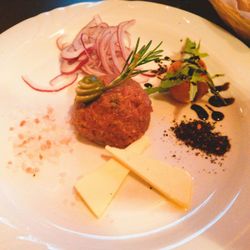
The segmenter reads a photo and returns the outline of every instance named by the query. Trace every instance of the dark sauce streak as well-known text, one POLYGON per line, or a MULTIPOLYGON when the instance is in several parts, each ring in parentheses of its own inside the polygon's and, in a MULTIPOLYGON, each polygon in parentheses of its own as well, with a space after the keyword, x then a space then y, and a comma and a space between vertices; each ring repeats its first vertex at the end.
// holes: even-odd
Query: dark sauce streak
POLYGON ((211 115, 213 120, 216 121, 220 121, 224 119, 224 114, 223 113, 218 111, 214 111, 210 106, 206 105, 207 108, 211 111, 212 111, 212 115, 211 115))
POLYGON ((206 110, 202 107, 196 104, 192 104, 191 109, 195 111, 198 116, 201 120, 207 120, 209 116, 206 110))
POLYGON ((225 98, 221 99, 221 98, 215 95, 214 95, 210 97, 208 101, 210 105, 214 106, 215 107, 219 107, 228 106, 234 103, 235 99, 236 98, 225 98))
POLYGON ((219 92, 228 90, 230 85, 230 84, 231 83, 227 82, 222 85, 217 86, 215 87, 216 91, 220 91, 219 92))
POLYGON ((224 118, 224 114, 221 112, 216 111, 212 112, 212 119, 216 121, 222 121, 224 118))
POLYGON ((150 83, 146 83, 143 85, 147 88, 152 88, 154 86, 150 83))
MULTIPOLYGON (((219 107, 228 106, 234 103, 235 99, 236 98, 222 98, 218 96, 214 95, 210 97, 208 101, 210 105, 214 106, 215 107, 219 107)), ((215 90, 218 92, 225 91, 229 89, 230 84, 231 83, 227 82, 223 84, 215 87, 215 90)))
MULTIPOLYGON (((198 117, 202 120, 207 120, 209 116, 209 115, 205 109, 199 105, 195 104, 192 104, 191 109, 195 111, 198 117)), ((210 106, 206 105, 207 108, 211 111, 212 111, 212 112, 211 116, 214 121, 220 121, 224 119, 224 114, 221 112, 213 110, 210 106)))

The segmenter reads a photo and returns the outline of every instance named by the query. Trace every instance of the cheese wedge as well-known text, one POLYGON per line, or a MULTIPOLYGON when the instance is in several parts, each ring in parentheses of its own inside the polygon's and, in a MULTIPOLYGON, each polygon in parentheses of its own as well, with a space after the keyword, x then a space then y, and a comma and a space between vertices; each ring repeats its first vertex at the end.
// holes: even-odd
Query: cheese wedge
MULTIPOLYGON (((125 167, 117 161, 113 159, 109 159, 105 164, 94 171, 86 175, 76 182, 75 186, 76 190, 89 208, 97 218, 100 218, 115 195, 119 189, 122 183, 125 179, 129 172, 129 169, 125 167)), ((143 152, 149 145, 149 140, 145 135, 142 138, 128 146, 124 151, 132 152, 134 154, 139 154, 143 152)))
POLYGON ((114 147, 106 146, 105 149, 112 154, 112 156, 137 175, 153 187, 168 199, 174 202, 178 205, 184 208, 189 208, 191 203, 193 184, 191 175, 186 171, 182 169, 168 165, 157 160, 145 157, 141 155, 137 155, 130 151, 122 150, 114 147))
POLYGON ((96 170, 85 176, 78 181, 75 185, 76 189, 82 198, 90 209, 95 215, 98 219, 103 213, 106 208, 111 201, 125 178, 129 172, 129 170, 121 165, 120 163, 113 159, 111 159, 102 166, 96 170))

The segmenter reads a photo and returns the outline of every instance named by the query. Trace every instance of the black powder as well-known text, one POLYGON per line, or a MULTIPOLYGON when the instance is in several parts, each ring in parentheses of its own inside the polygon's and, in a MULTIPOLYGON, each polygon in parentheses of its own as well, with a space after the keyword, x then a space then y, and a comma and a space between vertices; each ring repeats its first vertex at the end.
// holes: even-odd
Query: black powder
POLYGON ((183 121, 179 124, 175 123, 171 129, 174 133, 177 139, 181 140, 183 142, 188 146, 194 149, 198 149, 208 155, 222 156, 229 151, 231 147, 228 136, 221 135, 221 132, 214 132, 214 127, 210 122, 196 120, 192 120, 187 122, 183 121))

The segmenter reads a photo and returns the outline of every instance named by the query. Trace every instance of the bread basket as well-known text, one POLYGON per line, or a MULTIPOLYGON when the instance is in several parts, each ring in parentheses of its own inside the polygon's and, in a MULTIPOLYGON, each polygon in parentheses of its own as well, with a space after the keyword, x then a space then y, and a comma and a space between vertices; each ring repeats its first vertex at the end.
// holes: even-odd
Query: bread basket
POLYGON ((250 0, 210 0, 211 3, 219 15, 228 25, 232 27, 239 36, 247 41, 250 41, 250 0))

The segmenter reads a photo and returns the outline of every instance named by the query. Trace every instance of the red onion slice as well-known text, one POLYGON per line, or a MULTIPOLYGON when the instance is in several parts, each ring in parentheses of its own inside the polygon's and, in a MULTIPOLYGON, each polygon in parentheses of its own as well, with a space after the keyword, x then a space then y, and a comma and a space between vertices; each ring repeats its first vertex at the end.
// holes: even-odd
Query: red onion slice
POLYGON ((102 38, 99 49, 100 59, 102 63, 102 65, 105 70, 108 74, 113 74, 114 72, 112 68, 109 64, 109 59, 107 55, 107 53, 109 49, 108 45, 111 39, 112 35, 112 28, 109 28, 105 33, 102 38))
POLYGON ((116 51, 116 47, 115 45, 117 42, 117 32, 113 32, 110 43, 110 50, 113 62, 115 67, 116 67, 116 71, 121 72, 123 68, 123 66, 125 62, 123 59, 123 64, 121 64, 121 60, 118 59, 120 59, 117 55, 116 51))
POLYGON ((78 76, 78 74, 70 75, 70 76, 62 74, 57 76, 50 81, 51 85, 58 85, 60 86, 56 88, 48 88, 43 88, 38 86, 34 83, 26 76, 22 76, 22 80, 31 88, 36 91, 43 92, 58 92, 70 86, 77 80, 78 76))
POLYGON ((98 15, 96 15, 88 24, 81 29, 73 41, 72 46, 77 50, 82 46, 81 41, 81 37, 82 33, 88 33, 88 30, 92 27, 94 27, 98 25, 102 22, 101 17, 98 15))
POLYGON ((84 56, 86 57, 80 61, 75 61, 71 63, 69 61, 62 59, 61 65, 60 69, 62 74, 73 74, 81 68, 84 64, 88 62, 88 57, 84 56))
POLYGON ((141 74, 134 76, 133 79, 135 81, 142 84, 147 82, 149 79, 149 77, 141 74))
POLYGON ((75 50, 72 45, 66 47, 62 50, 61 55, 61 57, 65 59, 65 60, 69 60, 78 58, 81 54, 92 47, 94 46, 92 45, 87 45, 85 49, 82 45, 82 48, 81 49, 75 50))
POLYGON ((135 20, 125 21, 116 26, 110 26, 101 20, 100 16, 95 16, 90 22, 79 31, 72 44, 62 50, 61 55, 62 60, 61 64, 61 73, 68 74, 75 73, 81 66, 81 70, 86 74, 92 73, 96 72, 97 76, 105 74, 119 74, 123 67, 126 59, 130 52, 130 46, 131 42, 130 35, 127 30, 131 25, 135 23, 135 20), (90 60, 85 62, 86 57, 90 60))
POLYGON ((84 53, 78 57, 77 61, 82 62, 80 61, 85 61, 86 59, 90 59, 89 53, 87 54, 88 53, 84 53))
POLYGON ((124 41, 124 35, 126 31, 127 27, 128 28, 135 23, 135 20, 129 20, 131 21, 126 21, 119 24, 118 27, 117 31, 118 35, 118 40, 122 54, 122 55, 124 59, 125 61, 129 55, 129 54, 126 48, 124 41))
POLYGON ((86 64, 85 65, 81 67, 82 71, 88 75, 94 75, 98 77, 106 75, 107 74, 99 69, 92 67, 91 67, 86 64))
POLYGON ((62 50, 61 55, 61 57, 65 59, 65 60, 70 59, 74 59, 78 57, 84 50, 83 46, 81 49, 75 50, 73 46, 71 45, 66 47, 62 50))
POLYGON ((56 44, 58 49, 62 51, 62 50, 68 46, 70 45, 66 42, 64 42, 65 35, 62 35, 60 36, 56 39, 56 44))
POLYGON ((102 21, 101 17, 97 15, 85 26, 79 31, 71 44, 69 44, 64 41, 65 35, 60 36, 56 40, 56 45, 61 52, 60 55, 60 66, 61 74, 55 77, 49 81, 49 88, 43 88, 33 83, 26 76, 22 76, 23 81, 34 90, 42 92, 57 92, 69 86, 75 82, 77 78, 77 73, 92 74, 97 76, 112 75, 119 75, 130 52, 130 46, 131 42, 130 35, 127 30, 136 20, 125 21, 115 26, 110 26, 102 21))
POLYGON ((141 75, 145 76, 146 77, 155 77, 157 75, 154 73, 149 73, 151 72, 147 73, 142 73, 141 75))

